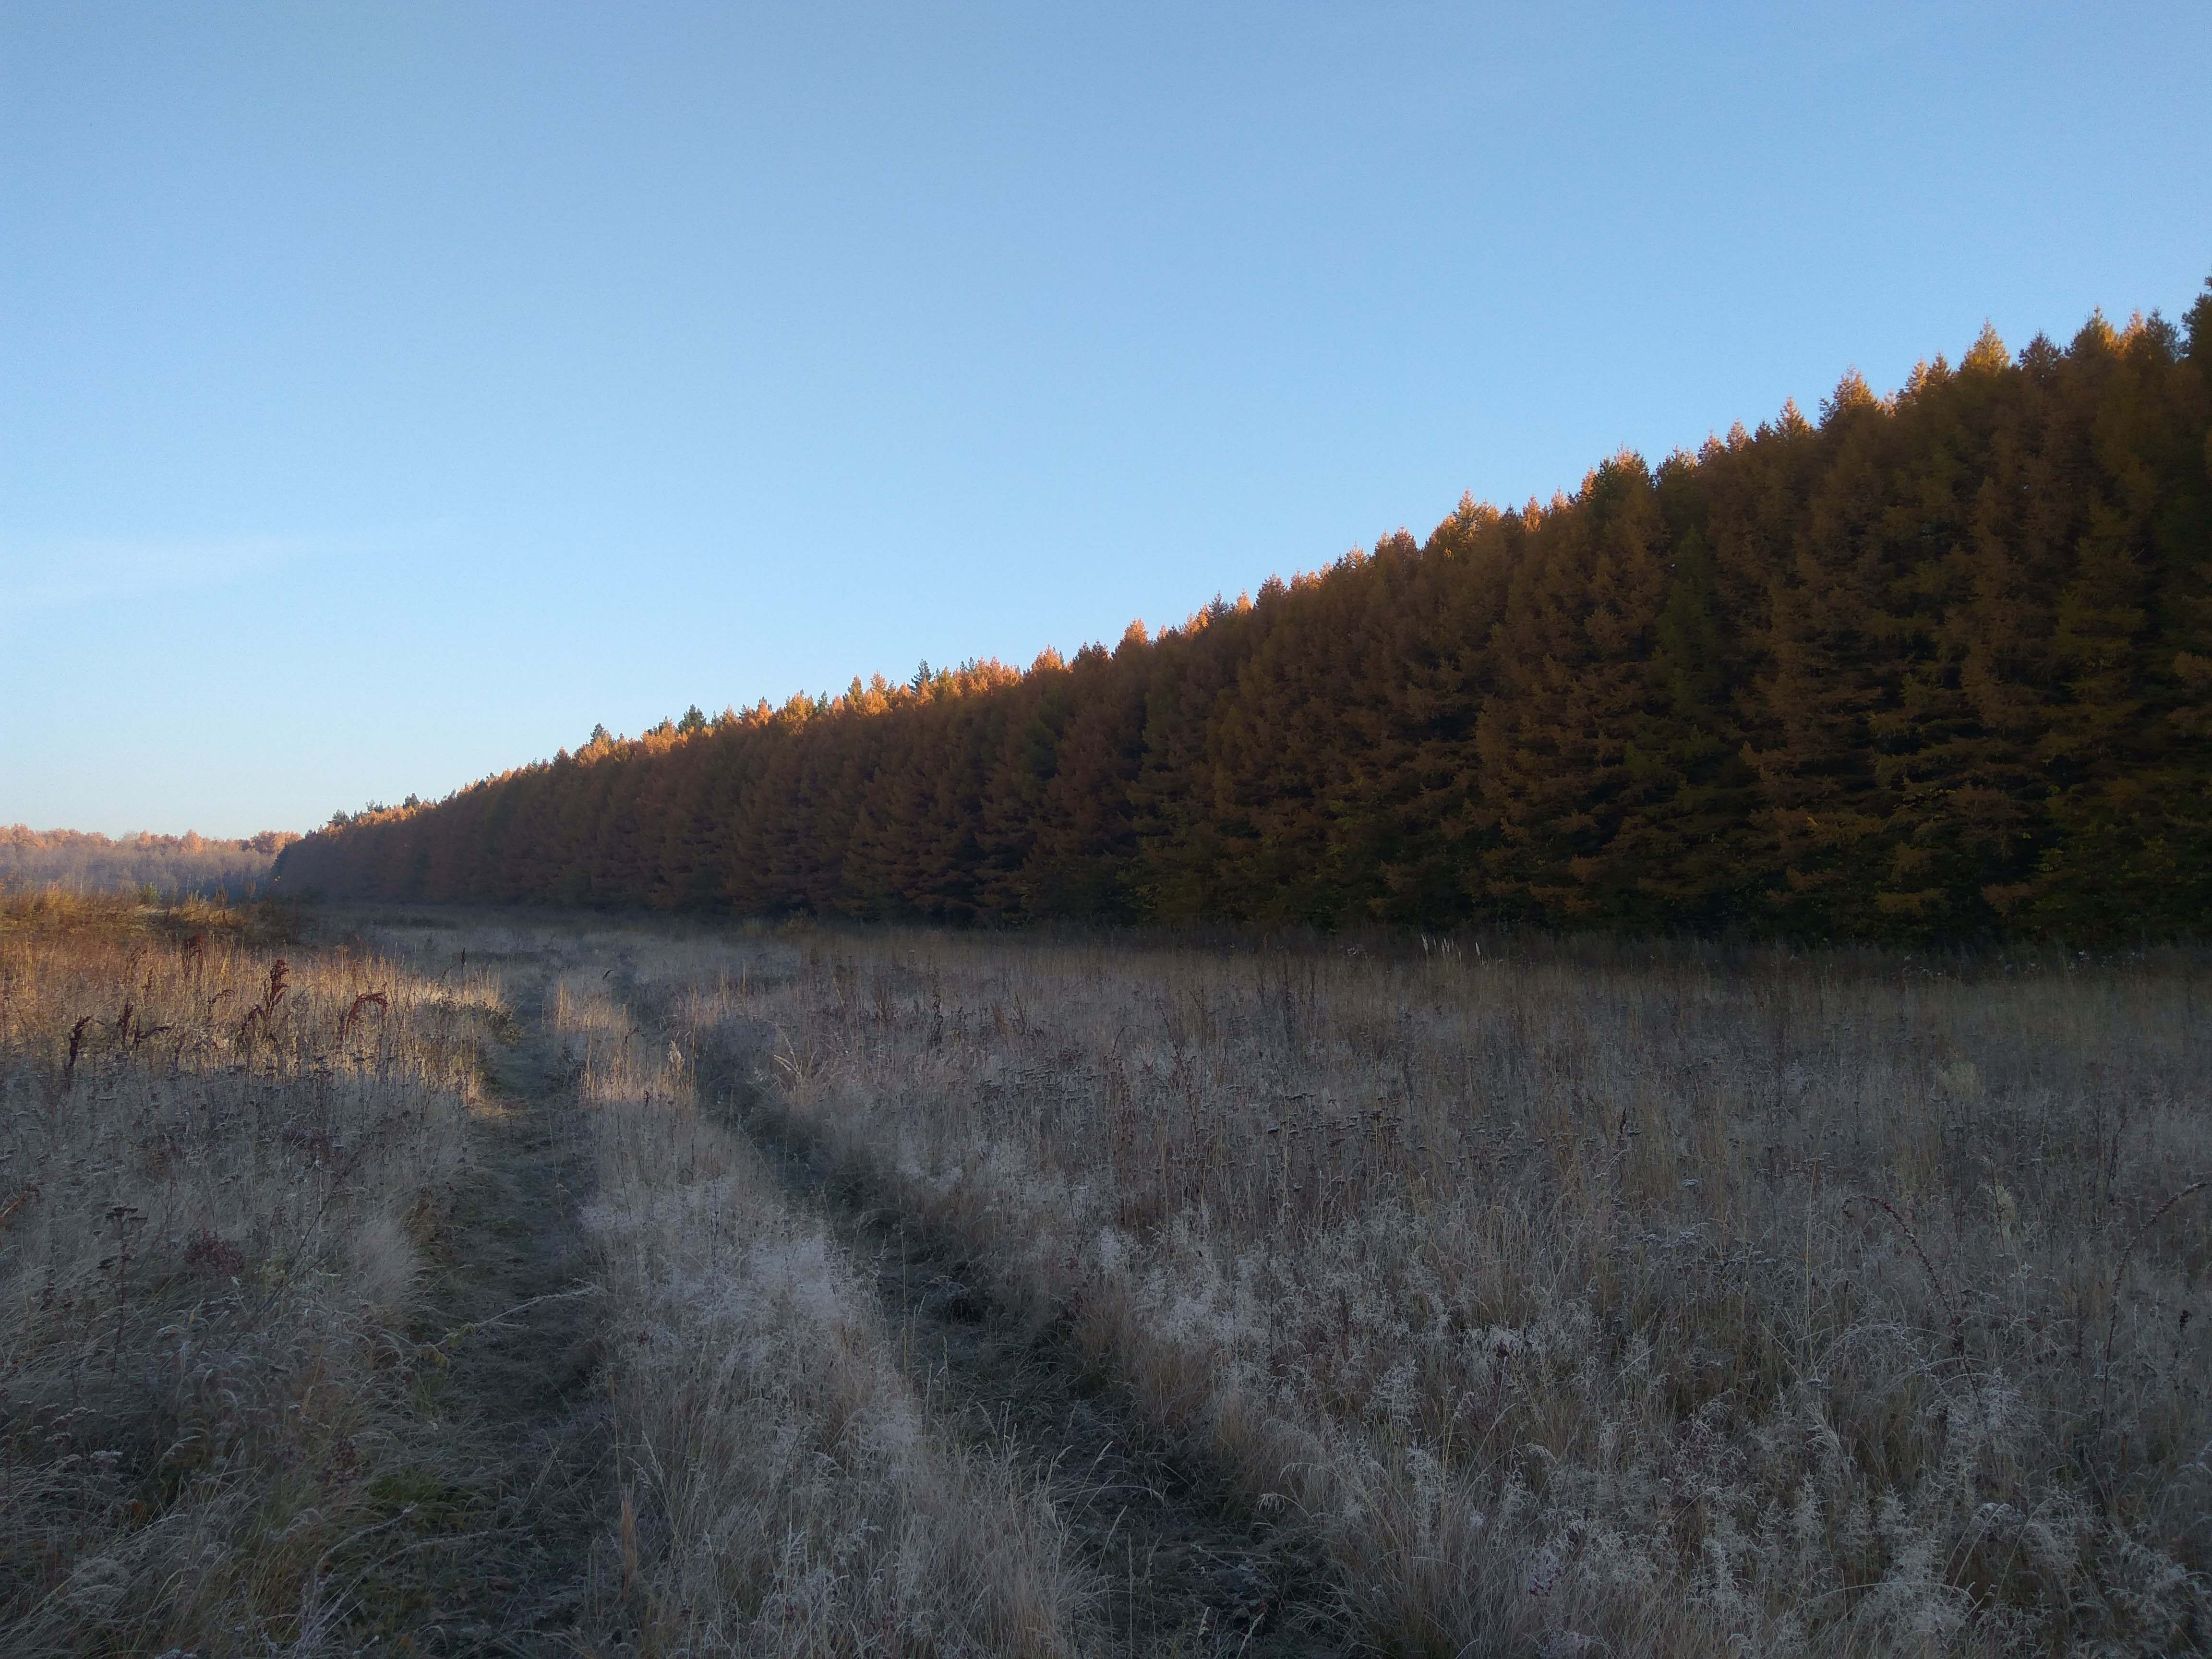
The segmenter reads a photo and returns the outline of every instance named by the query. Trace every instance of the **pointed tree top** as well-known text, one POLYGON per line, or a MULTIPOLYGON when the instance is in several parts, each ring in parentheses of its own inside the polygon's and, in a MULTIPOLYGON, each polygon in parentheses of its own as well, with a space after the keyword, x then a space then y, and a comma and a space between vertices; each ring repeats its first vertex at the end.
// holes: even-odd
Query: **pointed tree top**
POLYGON ((1986 319, 1975 342, 1961 361, 1960 372, 1985 374, 2000 372, 2011 367, 2012 360, 2008 349, 1990 322, 1986 319))

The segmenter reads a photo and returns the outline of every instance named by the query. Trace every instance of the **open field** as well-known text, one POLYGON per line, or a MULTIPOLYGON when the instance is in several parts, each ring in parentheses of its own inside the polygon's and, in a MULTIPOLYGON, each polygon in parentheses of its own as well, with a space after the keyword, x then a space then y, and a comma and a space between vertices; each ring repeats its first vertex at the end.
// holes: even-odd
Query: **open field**
POLYGON ((1383 954, 896 933, 768 933, 453 913, 326 915, 308 939, 256 938, 252 913, 15 900, 0 930, 0 1428, 7 1444, 0 1616, 9 1652, 1249 1653, 2194 1653, 2212 1645, 2212 1368, 2201 1306, 2212 1249, 2202 959, 1941 961, 1494 940, 1383 954))
POLYGON ((1048 1498, 1005 1457, 939 1430, 893 1356, 872 1288, 823 1226, 780 1198, 743 1136, 701 1118, 679 1060, 647 1060, 600 963, 544 938, 494 955, 471 936, 349 928, 303 941, 277 912, 167 908, 52 892, 15 896, 0 916, 0 1279, 7 1294, 0 1331, 0 1648, 11 1654, 434 1652, 1069 1653, 1079 1648, 1088 1600, 1048 1498))
POLYGON ((419 1326, 426 1267, 465 1186, 470 1117, 488 1109, 482 1054, 509 1020, 496 984, 483 975, 434 978, 356 949, 304 951, 267 927, 268 915, 199 907, 151 913, 122 901, 47 895, 15 896, 0 913, 0 1615, 10 1654, 310 1651, 345 1636, 368 1640, 438 1587, 459 1540, 447 1537, 477 1466, 438 1427, 447 1351, 419 1326))
POLYGON ((241 839, 137 834, 114 839, 99 834, 58 830, 39 832, 19 824, 0 826, 0 892, 56 887, 78 893, 156 893, 165 897, 249 896, 267 887, 277 854, 300 837, 289 832, 267 832, 241 839))
POLYGON ((1521 946, 1380 962, 1317 953, 1209 953, 881 935, 634 945, 638 992, 767 1123, 830 1150, 863 1191, 962 1249, 994 1294, 1032 1320, 1063 1319, 1160 1429, 1230 1480, 1255 1510, 1294 1516, 1317 1535, 1352 1630, 1395 1652, 2170 1650, 2205 1643, 2207 1355, 2198 1307, 2209 1241, 2197 1182, 2211 1165, 2198 963, 2181 957, 2115 967, 1908 964, 1897 959, 1521 946))

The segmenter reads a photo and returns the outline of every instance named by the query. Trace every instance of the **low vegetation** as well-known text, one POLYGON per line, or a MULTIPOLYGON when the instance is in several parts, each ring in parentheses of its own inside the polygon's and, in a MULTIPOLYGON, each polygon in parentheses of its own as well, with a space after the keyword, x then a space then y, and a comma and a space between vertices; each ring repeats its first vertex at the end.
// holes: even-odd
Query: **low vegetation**
POLYGON ((793 1211, 741 1136, 700 1115, 686 1052, 608 994, 599 954, 554 987, 550 1026, 566 1041, 598 1152, 599 1188, 585 1221, 603 1246, 609 1295, 622 1312, 607 1379, 622 1437, 618 1521, 621 1555, 653 1651, 865 1656, 895 1653, 1057 1656, 1075 1653, 1087 1590, 1045 1494, 1000 1456, 962 1445, 933 1425, 882 1322, 872 1289, 819 1220, 793 1211))
POLYGON ((1298 1512, 1324 1539, 1341 1594, 1371 1641, 1395 1653, 2195 1651, 2208 1641, 2212 1356, 2204 1332, 2208 1052, 2200 962, 1918 963, 1877 956, 1437 945, 1394 961, 881 936, 784 939, 640 955, 640 989, 750 1086, 767 1117, 830 1147, 888 1203, 959 1239, 1002 1294, 1060 1311, 1164 1427, 1237 1483, 1247 1503, 1298 1512))
POLYGON ((300 951, 281 941, 282 916, 202 906, 167 911, 49 892, 0 900, 0 1624, 10 1655, 316 1650, 342 1632, 376 1626, 367 1592, 387 1581, 411 1539, 395 1475, 415 1463, 422 1425, 410 1391, 437 1356, 408 1335, 422 1242, 464 1151, 464 1119, 480 1093, 478 1049, 505 1017, 493 985, 428 981, 372 954, 300 951))
POLYGON ((526 1651, 822 1655, 1318 1654, 2101 1654, 2201 1651, 2212 1644, 2211 1132, 2202 957, 1950 958, 1468 939, 1383 952, 428 916, 323 918, 319 941, 281 913, 48 895, 0 907, 0 1644, 11 1654, 526 1651), (1146 1612, 1117 1516, 1083 1510, 1081 1413, 1148 1446, 1185 1510, 1249 1516, 1267 1571, 1215 1560, 1202 1618, 1146 1612), (946 1292, 1029 1368, 1060 1419, 951 1386, 951 1350, 916 1356, 865 1243, 889 1224, 961 1279, 946 1292), (524 1369, 553 1364, 540 1304, 573 1310, 579 1377, 522 1405, 524 1369), (498 1266, 566 1235, 580 1265, 526 1279, 498 1266), (519 1476, 502 1488, 466 1437, 501 1419, 519 1476), (577 1493, 557 1535, 529 1511, 548 1486, 577 1493), (501 1329, 514 1338, 502 1370, 471 1359, 501 1329))

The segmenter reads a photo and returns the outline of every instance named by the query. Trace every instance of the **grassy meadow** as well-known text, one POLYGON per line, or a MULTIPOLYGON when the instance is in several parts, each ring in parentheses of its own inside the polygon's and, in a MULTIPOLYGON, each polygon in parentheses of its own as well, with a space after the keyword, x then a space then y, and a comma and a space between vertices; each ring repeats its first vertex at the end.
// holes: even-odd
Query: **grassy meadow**
POLYGON ((830 1147, 872 1194, 954 1237, 1008 1301, 1066 1321, 1155 1420, 1262 1508, 1292 1513, 1317 1533, 1352 1631, 1384 1650, 1407 1653, 2184 1651, 2205 1644, 2212 1359, 2198 1306, 2212 1253, 2201 1183, 2212 1166, 2200 963, 2182 956, 2100 966, 1580 945, 1437 944, 1386 960, 1337 952, 1208 951, 874 934, 639 949, 638 985, 762 1119, 830 1147))
POLYGON ((699 1654, 2124 1654, 2212 1648, 2212 1361, 2202 1305, 2212 1248, 2202 957, 1943 958, 1498 939, 1292 947, 876 931, 745 930, 500 913, 278 913, 15 894, 0 921, 0 1645, 11 1654, 466 1652, 699 1654), (1139 1548, 1139 1499, 1167 1518, 1139 1548))
POLYGON ((494 984, 433 981, 369 953, 297 949, 280 914, 192 904, 156 912, 118 898, 42 892, 10 895, 0 907, 0 1623, 9 1654, 311 1651, 339 1627, 371 1628, 363 1594, 406 1566, 405 1488, 435 1462, 417 1387, 441 1356, 409 1330, 425 1251, 466 1151, 465 1119, 483 1101, 479 1051, 507 1018, 494 984))

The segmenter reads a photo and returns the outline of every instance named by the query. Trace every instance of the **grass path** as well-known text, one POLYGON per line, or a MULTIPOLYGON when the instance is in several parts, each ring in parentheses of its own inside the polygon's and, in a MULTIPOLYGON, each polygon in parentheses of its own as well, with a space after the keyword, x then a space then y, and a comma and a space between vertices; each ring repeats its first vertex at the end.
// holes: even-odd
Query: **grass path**
POLYGON ((458 1548, 443 1552, 432 1595, 404 1621, 416 1651, 438 1654, 571 1655, 620 1650, 624 1631, 617 1573, 605 1541, 610 1536, 609 1414, 595 1388, 602 1318, 590 1246, 577 1223, 592 1170, 586 1128, 575 1110, 561 1061, 540 1030, 538 983, 510 986, 522 1030, 518 1042, 489 1055, 491 1106, 471 1124, 471 1160, 438 1224, 421 1336, 445 1356, 424 1404, 447 1433, 456 1474, 422 1474, 417 1515, 423 1526, 454 1528, 458 1548))
POLYGON ((931 1411, 972 1440, 1011 1450, 1021 1464, 1047 1480, 1079 1551, 1109 1589, 1097 1610, 1107 1654, 1236 1656, 1240 1659, 1315 1659, 1352 1648, 1305 1529, 1243 1513, 1202 1458, 1167 1444, 1143 1425, 1120 1382, 1081 1352, 1063 1321, 1036 1319, 993 1299, 951 1242, 931 1237, 848 1170, 833 1170, 797 1128, 759 1109, 744 1079, 726 1074, 705 1079, 736 1112, 788 1194, 823 1214, 855 1261, 872 1267, 884 1317, 897 1334, 909 1372, 931 1411))
MULTIPOLYGON (((470 1161, 441 1206, 417 1335, 447 1362, 425 1368, 423 1408, 441 1433, 443 1455, 397 1477, 417 1561, 392 1576, 386 1626, 399 1650, 441 1655, 609 1655, 635 1650, 641 1629, 624 1598, 615 1511, 614 1426, 602 1383, 604 1299, 596 1292, 594 1245, 579 1222, 592 1180, 592 1127, 577 1103, 571 1066, 545 1016, 546 975, 526 959, 511 968, 507 989, 518 1038, 488 1056, 490 1106, 471 1122, 470 1161)), ((763 1109, 735 1068, 702 1077, 702 1090, 754 1143, 788 1199, 822 1218, 854 1261, 872 1272, 883 1318, 928 1414, 970 1443, 1003 1451, 1045 1484, 1103 1595, 1091 1610, 1087 1650, 1104 1655, 1312 1659, 1354 1649, 1310 1535, 1292 1516, 1258 1517, 1241 1509, 1203 1458, 1149 1430, 1120 1381, 1081 1351, 1066 1324, 994 1301, 974 1265, 763 1109)))

